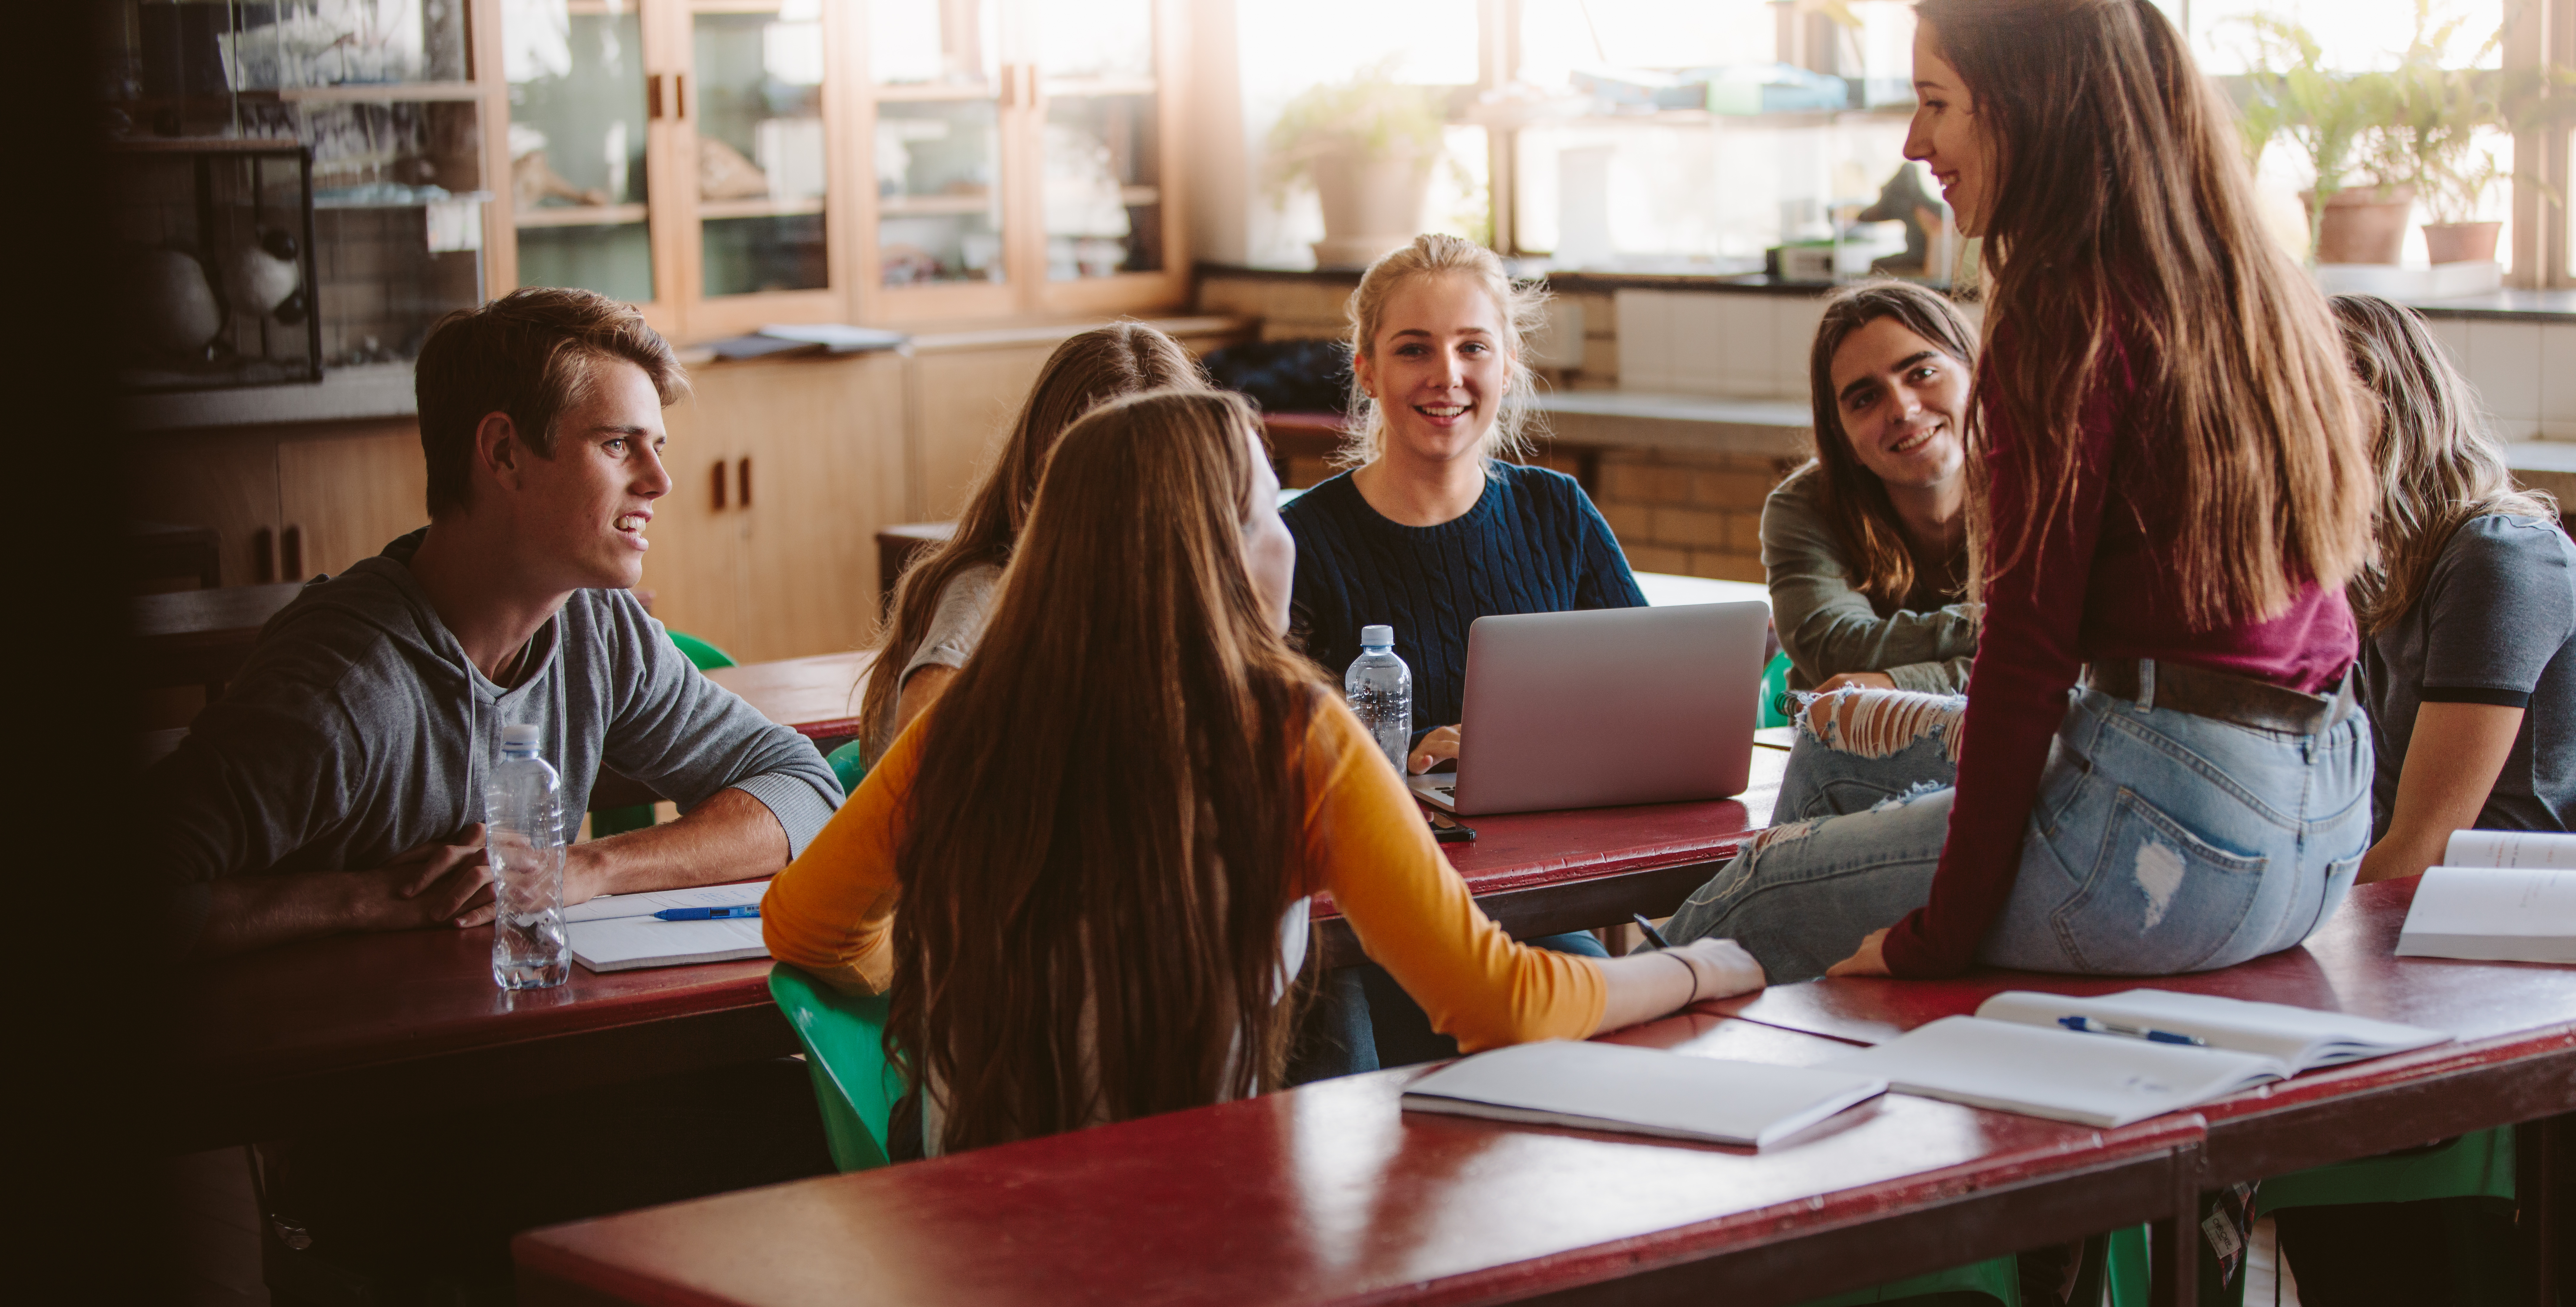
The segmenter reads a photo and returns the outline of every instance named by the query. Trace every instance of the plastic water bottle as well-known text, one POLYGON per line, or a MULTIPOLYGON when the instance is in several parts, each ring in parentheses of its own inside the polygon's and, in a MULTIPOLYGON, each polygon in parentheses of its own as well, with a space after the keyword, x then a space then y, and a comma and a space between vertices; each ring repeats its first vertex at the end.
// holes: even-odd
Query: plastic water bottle
POLYGON ((563 905, 563 848, 559 776, 539 754, 537 728, 531 724, 503 727, 500 758, 485 783, 486 848, 497 906, 492 961, 494 980, 505 991, 559 986, 569 979, 571 962, 563 905))
POLYGON ((1409 668, 1393 651, 1394 636, 1390 625, 1367 625, 1361 632, 1362 653, 1345 672, 1346 701, 1401 775, 1404 769, 1412 732, 1411 682, 1409 668))

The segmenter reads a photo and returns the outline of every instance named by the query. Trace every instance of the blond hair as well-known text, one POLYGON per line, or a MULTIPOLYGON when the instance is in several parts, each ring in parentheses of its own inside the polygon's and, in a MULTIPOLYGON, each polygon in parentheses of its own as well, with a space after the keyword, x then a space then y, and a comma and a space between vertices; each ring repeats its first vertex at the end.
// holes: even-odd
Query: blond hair
POLYGON ((1434 233, 1418 235, 1410 245, 1379 258, 1365 273, 1346 304, 1354 363, 1350 407, 1349 435, 1334 461, 1349 468, 1375 461, 1383 452, 1385 424, 1378 402, 1361 388, 1356 360, 1369 358, 1389 300, 1400 287, 1417 278, 1447 274, 1471 276, 1495 305, 1500 322, 1509 380, 1480 452, 1486 457, 1525 457, 1531 449, 1528 424, 1534 398, 1534 375, 1525 360, 1525 341, 1542 323, 1547 293, 1535 284, 1514 284, 1494 252, 1456 236, 1434 233))

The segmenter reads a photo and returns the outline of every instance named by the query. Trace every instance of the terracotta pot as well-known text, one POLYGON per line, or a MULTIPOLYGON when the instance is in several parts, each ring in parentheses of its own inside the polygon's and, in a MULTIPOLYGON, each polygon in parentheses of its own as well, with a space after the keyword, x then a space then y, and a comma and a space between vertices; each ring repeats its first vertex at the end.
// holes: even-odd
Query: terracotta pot
POLYGON ((2437 264, 2494 261, 2502 224, 2499 220, 2464 223, 2424 224, 2423 229, 2430 262, 2437 264))
POLYGON ((1420 228, 1434 158, 1429 155, 1404 155, 1372 159, 1353 152, 1335 151, 1318 155, 1310 166, 1325 223, 1326 239, 1313 245, 1319 267, 1364 267, 1381 255, 1409 244, 1420 228))
MULTIPOLYGON (((2318 264, 2395 264, 2399 261, 2414 196, 2411 186, 2394 186, 2385 190, 2363 185, 2336 192, 2326 204, 2315 257, 2318 264)), ((2314 193, 2301 193, 2312 217, 2315 211, 2314 193)))

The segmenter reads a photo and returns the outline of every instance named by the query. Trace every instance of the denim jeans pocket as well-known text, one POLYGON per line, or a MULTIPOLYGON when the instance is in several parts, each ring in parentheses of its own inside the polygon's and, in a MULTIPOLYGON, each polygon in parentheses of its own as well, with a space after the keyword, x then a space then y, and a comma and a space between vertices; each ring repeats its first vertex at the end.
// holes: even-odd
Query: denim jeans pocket
POLYGON ((2173 974, 2197 969, 2234 939, 2253 906, 2269 858, 2232 852, 2207 841, 2125 786, 2115 793, 2089 874, 2081 887, 2050 918, 2063 948, 2084 970, 2118 974, 2173 974))

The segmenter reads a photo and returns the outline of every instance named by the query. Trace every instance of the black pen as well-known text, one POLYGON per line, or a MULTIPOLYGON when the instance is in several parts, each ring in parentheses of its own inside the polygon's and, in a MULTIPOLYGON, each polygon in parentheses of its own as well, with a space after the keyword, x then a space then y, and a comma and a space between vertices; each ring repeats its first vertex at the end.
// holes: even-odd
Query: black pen
POLYGON ((1669 942, 1652 922, 1641 913, 1632 913, 1632 920, 1643 931, 1646 938, 1658 949, 1668 949, 1672 947, 1669 942))

